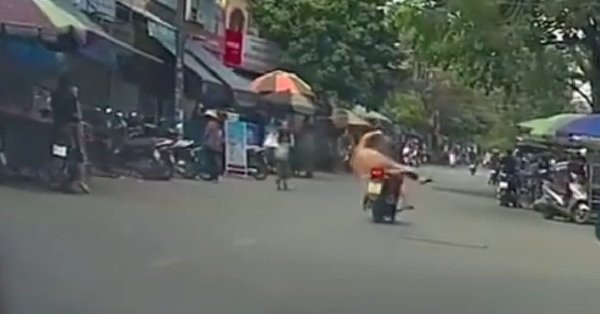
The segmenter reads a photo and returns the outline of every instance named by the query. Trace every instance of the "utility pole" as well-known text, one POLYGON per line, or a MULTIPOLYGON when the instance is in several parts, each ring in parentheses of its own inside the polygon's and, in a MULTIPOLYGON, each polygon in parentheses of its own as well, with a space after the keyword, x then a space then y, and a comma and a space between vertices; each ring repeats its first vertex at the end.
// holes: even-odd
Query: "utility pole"
MULTIPOLYGON (((185 67, 184 63, 186 40, 185 24, 187 0, 177 0, 175 23, 176 31, 176 43, 175 66, 175 75, 174 102, 176 118, 177 123, 184 123, 183 111, 184 103, 184 88, 185 84, 184 79, 184 75, 185 67)), ((177 131, 183 132, 183 127, 182 129, 177 131)))

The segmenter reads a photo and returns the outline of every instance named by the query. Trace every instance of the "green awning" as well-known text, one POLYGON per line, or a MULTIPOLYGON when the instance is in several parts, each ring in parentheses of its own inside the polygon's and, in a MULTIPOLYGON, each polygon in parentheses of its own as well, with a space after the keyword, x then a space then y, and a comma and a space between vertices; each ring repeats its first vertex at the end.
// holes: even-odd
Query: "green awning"
POLYGON ((132 52, 140 55, 157 62, 162 63, 162 60, 138 49, 129 44, 115 38, 107 33, 97 24, 90 19, 86 14, 81 11, 71 2, 63 0, 33 0, 40 9, 45 13, 52 24, 58 28, 67 28, 72 27, 79 31, 83 31, 87 38, 87 32, 93 33, 99 37, 108 41, 116 46, 124 49, 128 52, 132 52))

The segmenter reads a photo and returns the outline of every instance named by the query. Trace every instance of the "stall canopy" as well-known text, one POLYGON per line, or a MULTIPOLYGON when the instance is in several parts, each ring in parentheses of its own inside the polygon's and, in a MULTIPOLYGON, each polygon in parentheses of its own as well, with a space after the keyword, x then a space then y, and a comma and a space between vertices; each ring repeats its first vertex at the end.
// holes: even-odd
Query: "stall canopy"
POLYGON ((273 93, 263 96, 263 99, 269 103, 277 105, 285 106, 289 106, 292 110, 298 113, 306 115, 313 115, 316 111, 316 107, 313 101, 308 97, 304 95, 300 94, 293 94, 288 92, 286 93, 273 93))
POLYGON ((285 71, 278 70, 266 74, 256 79, 252 83, 252 88, 261 95, 263 100, 270 104, 273 104, 285 109, 289 109, 295 112, 307 115, 313 115, 317 110, 314 100, 314 94, 310 86, 296 75, 285 71))
POLYGON ((352 110, 355 114, 363 118, 368 120, 381 121, 389 123, 391 123, 391 119, 380 113, 375 111, 370 111, 365 108, 365 107, 358 105, 356 105, 352 110))
POLYGON ((559 136, 577 137, 581 137, 600 138, 600 114, 592 114, 583 116, 568 122, 560 127, 557 132, 559 136))
POLYGON ((279 92, 288 92, 292 94, 301 94, 310 97, 316 97, 310 85, 303 80, 296 74, 280 70, 277 70, 263 75, 252 82, 252 86, 255 91, 262 94, 267 94, 279 92))
POLYGON ((559 129, 570 122, 584 116, 583 114, 570 114, 560 114, 543 119, 537 119, 524 122, 519 125, 530 130, 528 135, 535 137, 556 137, 559 129))

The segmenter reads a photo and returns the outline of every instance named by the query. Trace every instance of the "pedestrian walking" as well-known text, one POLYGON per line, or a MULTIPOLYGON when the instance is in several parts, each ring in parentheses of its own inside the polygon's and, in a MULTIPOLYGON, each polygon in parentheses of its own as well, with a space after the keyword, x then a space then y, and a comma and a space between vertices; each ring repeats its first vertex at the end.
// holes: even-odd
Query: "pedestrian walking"
POLYGON ((277 175, 276 184, 278 190, 288 190, 289 188, 288 181, 292 174, 290 155, 290 151, 294 145, 294 137, 288 123, 285 120, 277 132, 277 146, 275 149, 276 169, 277 175))

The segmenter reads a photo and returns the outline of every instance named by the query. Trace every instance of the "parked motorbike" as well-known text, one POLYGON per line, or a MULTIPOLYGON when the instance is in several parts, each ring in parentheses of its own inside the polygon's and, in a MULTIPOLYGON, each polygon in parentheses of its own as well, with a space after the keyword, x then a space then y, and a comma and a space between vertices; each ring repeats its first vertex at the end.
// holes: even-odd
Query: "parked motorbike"
POLYGON ((519 196, 516 184, 515 179, 509 176, 503 172, 498 175, 497 198, 501 206, 507 206, 520 207, 519 196))
POLYGON ((542 197, 536 201, 534 206, 542 213, 545 219, 552 219, 557 216, 578 224, 584 224, 590 222, 592 214, 589 204, 588 193, 584 186, 581 178, 571 173, 573 181, 568 184, 567 190, 568 196, 554 189, 550 181, 544 181, 542 188, 542 197))
POLYGON ((262 148, 252 148, 254 149, 249 149, 248 154, 248 164, 250 169, 250 173, 253 178, 257 180, 264 180, 268 177, 269 171, 269 167, 267 159, 266 149, 262 148))
POLYGON ((202 161, 200 154, 201 146, 196 144, 195 141, 179 139, 172 146, 175 163, 175 169, 177 174, 187 179, 195 179, 199 177, 202 161))
POLYGON ((108 140, 103 142, 101 145, 106 145, 105 149, 110 153, 107 162, 112 170, 133 172, 147 179, 169 180, 175 175, 175 160, 172 146, 177 141, 167 137, 151 136, 146 134, 152 132, 156 132, 157 127, 153 125, 142 122, 140 115, 134 112, 126 116, 121 112, 106 108, 105 113, 105 117, 109 130, 108 140))

